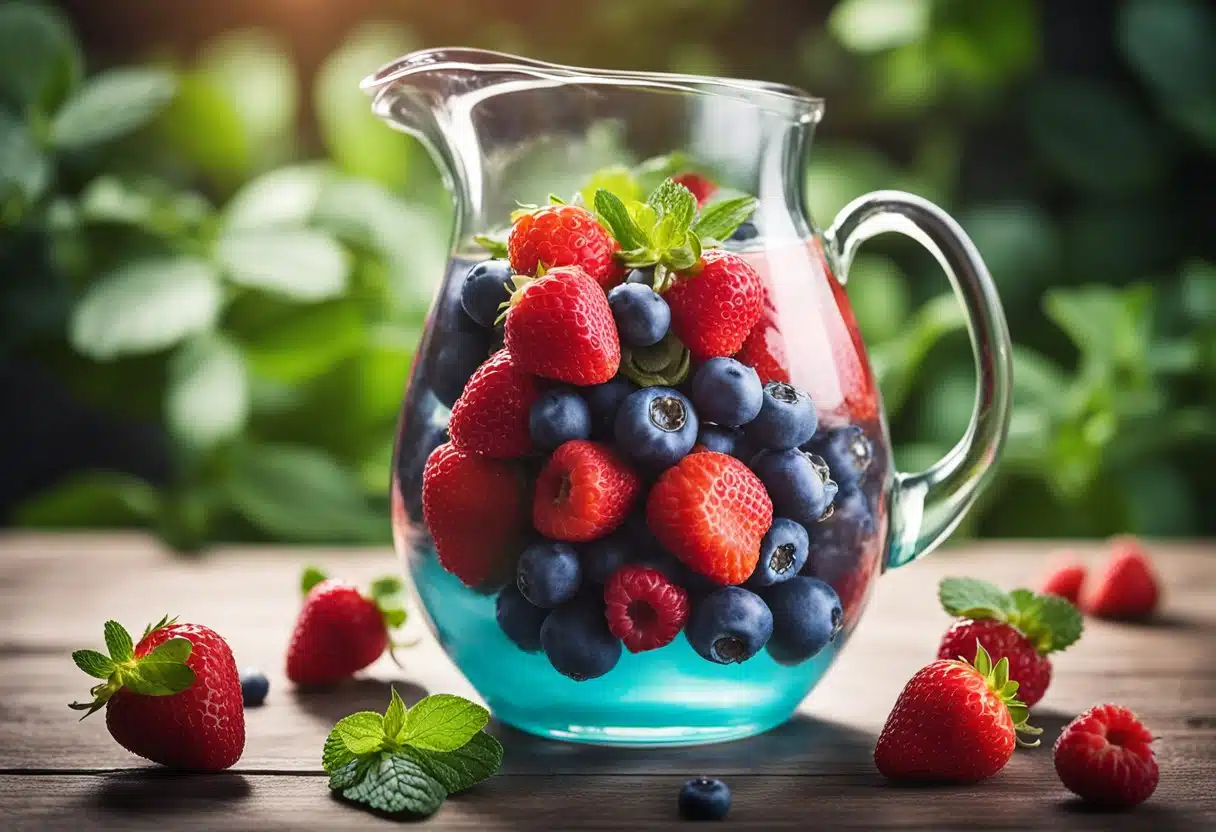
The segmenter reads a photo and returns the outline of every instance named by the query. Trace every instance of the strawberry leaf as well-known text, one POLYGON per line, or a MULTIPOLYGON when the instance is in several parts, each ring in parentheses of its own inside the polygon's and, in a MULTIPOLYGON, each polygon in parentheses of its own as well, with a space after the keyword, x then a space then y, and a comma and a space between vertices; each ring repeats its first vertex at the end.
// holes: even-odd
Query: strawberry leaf
POLYGON ((1014 604, 1009 595, 996 586, 988 582, 971 578, 944 578, 939 586, 939 599, 946 612, 955 616, 976 620, 986 619, 1007 620, 1014 611, 1014 604))
POLYGON ((185 664, 172 662, 149 662, 141 660, 132 668, 122 668, 119 673, 122 686, 135 693, 150 696, 165 696, 183 692, 195 682, 195 672, 185 664))
POLYGON ((305 567, 301 575, 301 580, 300 587, 302 595, 307 595, 314 587, 327 579, 326 573, 314 566, 309 565, 305 567))
POLYGON ((75 664, 88 675, 100 679, 108 679, 117 667, 109 657, 97 651, 85 649, 74 651, 72 657, 75 664))
POLYGON ((130 661, 134 655, 132 638, 126 629, 118 622, 110 620, 104 623, 104 638, 106 646, 112 660, 116 663, 122 663, 130 661))
POLYGON ((715 202, 706 206, 691 228, 702 239, 724 240, 730 237, 740 225, 752 216, 758 201, 748 195, 715 202))
POLYGON ((649 238, 637 224, 620 198, 606 189, 599 189, 594 195, 593 206, 599 218, 624 250, 645 249, 649 248, 649 238))
POLYGON ((369 595, 374 600, 391 597, 397 595, 403 591, 404 587, 402 580, 394 576, 386 576, 373 581, 369 588, 369 595))
POLYGON ((401 735, 406 724, 407 714, 407 708, 394 687, 391 687, 391 700, 383 719, 383 732, 388 741, 396 743, 400 741, 401 735))

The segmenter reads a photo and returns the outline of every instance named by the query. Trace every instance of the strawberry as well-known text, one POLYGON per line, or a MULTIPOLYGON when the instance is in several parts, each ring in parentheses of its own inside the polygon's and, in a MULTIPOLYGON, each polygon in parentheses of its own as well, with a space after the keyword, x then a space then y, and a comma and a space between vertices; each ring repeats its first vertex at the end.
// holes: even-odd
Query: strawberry
POLYGON ((623 642, 626 648, 635 653, 659 648, 672 642, 683 628, 689 616, 689 600, 686 590, 674 584, 658 569, 638 564, 626 564, 613 573, 604 586, 605 613, 610 631, 623 642))
POLYGON ((1045 576, 1040 586, 1039 593, 1054 595, 1064 598, 1075 605, 1077 604, 1086 575, 1086 569, 1084 565, 1073 561, 1071 553, 1067 553, 1062 560, 1061 565, 1054 568, 1045 576))
POLYGON ((328 578, 315 567, 304 569, 301 585, 305 598, 288 647, 286 673, 288 679, 299 685, 323 685, 338 682, 375 662, 390 645, 389 631, 404 624, 406 613, 399 600, 402 584, 395 576, 374 581, 366 597, 354 585, 342 580, 328 578))
POLYGON ((230 647, 216 632, 202 625, 180 624, 167 617, 146 629, 138 644, 133 645, 131 635, 116 621, 107 621, 104 630, 109 656, 89 649, 73 652, 74 663, 88 674, 105 681, 91 689, 92 702, 71 704, 72 709, 86 710, 85 718, 105 705, 107 729, 119 743, 133 753, 157 763, 174 768, 216 772, 231 767, 241 757, 245 740, 243 701, 237 668, 230 647))
POLYGON ((713 451, 687 456, 660 476, 649 494, 646 510, 648 526, 664 547, 694 571, 724 585, 743 583, 752 573, 758 560, 761 540, 771 525, 773 514, 772 503, 762 483, 744 463, 730 456, 713 451))
POLYGON ((516 285, 505 320, 505 344, 518 366, 538 376, 583 386, 606 382, 616 375, 620 365, 621 351, 615 322, 604 291, 579 267, 554 268, 538 279, 516 279, 516 285))
POLYGON ((1015 697, 1019 685, 1010 679, 1008 661, 1002 658, 994 667, 984 647, 977 645, 974 665, 964 660, 938 660, 919 670, 902 690, 883 728, 873 754, 877 769, 889 779, 960 783, 978 782, 999 772, 1011 758, 1020 732, 1036 734, 1041 731, 1026 724, 1029 709, 1015 697))
POLYGON ((1142 803, 1152 795, 1158 782, 1159 770, 1151 745, 1153 737, 1132 711, 1117 705, 1107 704, 1094 707, 1079 716, 1064 728, 1053 747, 1054 764, 1060 780, 1068 789, 1087 801, 1105 807, 1128 808, 1142 803))
POLYGON ((772 314, 766 309, 734 357, 742 363, 755 369, 763 384, 773 381, 790 382, 790 376, 784 338, 777 328, 772 314))
POLYGON ((453 444, 462 449, 498 459, 512 459, 527 454, 532 447, 529 429, 530 408, 541 393, 536 380, 523 369, 508 351, 500 350, 488 359, 473 373, 452 409, 449 425, 449 433, 453 444))
POLYGON ((663 294, 671 310, 671 328, 682 343, 687 346, 694 361, 703 361, 712 357, 733 355, 739 351, 761 316, 763 308, 763 284, 756 270, 738 255, 719 249, 704 251, 701 261, 690 270, 677 273, 675 281, 663 294))
POLYGON ((703 206, 718 191, 718 185, 707 177, 694 172, 685 172, 672 177, 674 182, 683 186, 689 190, 696 200, 698 207, 703 206))
POLYGON ((521 216, 513 222, 508 239, 508 255, 512 269, 519 275, 534 276, 541 267, 547 270, 565 266, 578 266, 605 289, 620 281, 623 272, 614 255, 620 248, 592 212, 580 206, 557 204, 545 206, 521 216))
POLYGON ((1006 593, 988 582, 965 578, 948 578, 941 581, 939 598, 946 612, 960 617, 943 636, 937 655, 942 659, 956 658, 972 651, 977 641, 995 661, 1008 660, 1010 676, 1019 682, 1019 698, 1031 708, 1043 698, 1051 679, 1052 667, 1048 654, 1065 649, 1080 637, 1083 625, 1080 614, 1071 603, 1057 596, 1036 594, 1023 588, 1006 593))
POLYGON ((1160 594, 1158 582, 1142 544, 1134 536, 1114 539, 1111 558, 1102 570, 1085 589, 1079 602, 1083 611, 1096 617, 1121 620, 1135 620, 1150 617, 1158 605, 1160 594))
POLYGON ((586 440, 571 440, 559 446, 543 468, 537 480, 532 510, 533 526, 543 535, 551 539, 572 542, 590 541, 606 535, 622 524, 632 509, 642 487, 640 478, 609 445, 586 440))
POLYGON ((422 495, 423 519, 433 541, 440 565, 468 586, 478 588, 506 577, 513 569, 527 523, 525 480, 514 464, 465 452, 448 442, 434 449, 427 460, 423 474, 422 495))

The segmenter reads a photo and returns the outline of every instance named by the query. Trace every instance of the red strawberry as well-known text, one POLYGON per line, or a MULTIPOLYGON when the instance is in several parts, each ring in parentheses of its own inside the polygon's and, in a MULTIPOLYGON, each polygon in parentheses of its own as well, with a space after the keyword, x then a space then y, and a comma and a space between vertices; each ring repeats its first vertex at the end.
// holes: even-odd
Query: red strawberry
POLYGON ((1111 558, 1100 573, 1087 586, 1081 597, 1081 608, 1088 614, 1103 618, 1123 620, 1143 619, 1152 615, 1158 605, 1160 594, 1158 583, 1146 553, 1140 541, 1130 536, 1114 540, 1111 558))
POLYGON ((1159 771, 1151 745, 1153 737, 1132 711, 1117 705, 1105 704, 1090 709, 1068 724, 1062 731, 1053 748, 1054 762, 1058 776, 1066 787, 1086 801, 1107 807, 1128 808, 1142 803, 1152 795, 1158 783, 1159 771))
POLYGON ((297 619, 287 653, 286 676, 297 685, 322 685, 335 683, 374 663, 390 645, 389 630, 403 624, 406 614, 398 599, 402 586, 400 580, 392 577, 377 580, 366 597, 355 586, 345 581, 328 578, 318 570, 310 567, 303 573, 302 584, 305 600, 297 619))
POLYGON ((889 779, 960 783, 978 782, 999 772, 1011 758, 1020 732, 1041 733, 1026 724, 1027 707, 1015 698, 1017 685, 1009 680, 1007 660, 1002 660, 994 666, 981 645, 976 651, 975 665, 959 660, 938 660, 919 670, 905 686, 885 724, 874 751, 875 765, 889 779))
POLYGON ((612 448, 600 443, 584 440, 573 440, 563 444, 553 453, 537 479, 532 510, 533 525, 544 537, 569 542, 583 542, 600 538, 622 524, 631 510, 642 487, 641 480, 612 448))
POLYGON ((681 342, 689 348, 693 360, 701 361, 718 356, 731 356, 738 352, 760 318, 763 307, 763 284, 756 270, 738 255, 721 249, 712 249, 705 252, 696 270, 680 273, 672 286, 665 291, 664 297, 670 308, 672 329, 681 342))
POLYGON ((693 172, 685 172, 672 177, 673 181, 687 188, 696 199, 698 207, 703 206, 714 194, 718 189, 718 185, 703 175, 693 172))
POLYGON ((1075 605, 1078 601, 1086 575, 1086 569, 1084 565, 1074 562, 1065 562, 1054 568, 1043 580, 1039 588, 1040 593, 1054 595, 1064 598, 1075 605))
POLYGON ((500 459, 512 459, 528 453, 532 446, 529 429, 529 410, 540 394, 536 380, 522 369, 508 350, 500 350, 488 359, 473 373, 452 409, 449 425, 449 432, 452 443, 461 449, 500 459))
POLYGON ((662 474, 652 488, 647 501, 647 524, 662 545, 693 570, 723 585, 742 583, 751 575, 758 561, 760 542, 771 524, 773 513, 772 503, 762 483, 743 462, 721 453, 707 452, 687 456, 662 474))
POLYGON ((139 643, 132 646, 131 636, 116 621, 105 622, 105 639, 110 656, 89 650, 75 651, 72 658, 86 673, 106 681, 92 688, 93 702, 70 705, 74 709, 87 710, 86 717, 105 705, 107 727, 114 739, 133 753, 168 767, 216 772, 230 767, 241 757, 245 740, 244 714, 238 671, 229 646, 216 632, 199 624, 178 624, 167 618, 147 629, 139 643), (155 666, 156 674, 146 670, 155 666))
POLYGON ((604 597, 609 630, 632 652, 637 653, 662 647, 673 641, 683 628, 689 614, 689 598, 684 589, 670 582, 660 570, 640 565, 625 565, 617 570, 605 584, 604 597))
POLYGON ((766 311, 754 327, 735 356, 736 360, 755 369, 760 378, 762 384, 771 381, 791 382, 784 338, 777 328, 771 315, 766 311))
POLYGON ((1019 683, 1018 698, 1030 708, 1038 703, 1046 692, 1052 676, 1052 666, 1047 654, 1064 649, 1080 638, 1083 625, 1079 612, 1065 599, 1051 595, 1039 595, 1022 588, 1007 594, 989 582, 965 578, 947 578, 940 583, 939 595, 943 608, 952 615, 961 616, 944 635, 937 654, 942 660, 968 655, 979 642, 994 661, 1008 660, 1010 677, 1019 683))
POLYGON ((520 471, 512 464, 465 452, 449 442, 434 449, 427 460, 423 474, 422 505, 424 522, 431 536, 440 565, 468 586, 478 588, 504 578, 511 572, 527 524, 526 487, 520 471))
POLYGON ((565 267, 551 270, 542 278, 527 281, 512 296, 505 324, 505 343, 517 365, 527 371, 542 377, 584 386, 606 382, 616 375, 620 365, 620 345, 614 319, 604 291, 579 267, 565 267))
POLYGON ((513 223, 508 240, 508 253, 512 269, 519 275, 535 275, 541 265, 547 270, 565 266, 578 266, 605 289, 620 281, 621 270, 613 255, 620 248, 591 211, 575 205, 548 205, 521 217, 513 223))

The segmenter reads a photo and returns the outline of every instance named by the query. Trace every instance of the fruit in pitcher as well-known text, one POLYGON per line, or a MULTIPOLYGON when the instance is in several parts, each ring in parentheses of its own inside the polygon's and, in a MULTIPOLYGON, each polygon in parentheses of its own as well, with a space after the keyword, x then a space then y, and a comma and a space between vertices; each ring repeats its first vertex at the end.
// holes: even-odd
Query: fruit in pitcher
POLYGON ((633 507, 642 487, 639 477, 609 445, 586 440, 575 440, 564 444, 553 453, 537 479, 532 511, 533 524, 537 531, 550 539, 571 542, 587 542, 607 534, 621 525, 633 507))
POLYGON ((754 268, 736 254, 720 249, 711 249, 704 252, 701 260, 692 270, 678 273, 674 282, 663 295, 671 311, 671 326, 677 337, 689 350, 694 361, 703 361, 716 356, 731 356, 739 351, 762 314, 762 282, 754 268))
POLYGON ((785 341, 776 324, 775 315, 771 310, 765 308, 761 316, 734 357, 741 362, 753 368, 757 373, 762 383, 777 382, 790 383, 789 365, 785 345, 785 341))
POLYGON ((834 584, 851 565, 855 554, 863 549, 868 541, 876 532, 873 514, 865 494, 857 487, 846 487, 841 489, 833 500, 831 515, 807 528, 811 539, 810 554, 801 574, 819 578, 834 584))
POLYGON ((686 590, 672 583, 662 571, 643 565, 626 565, 621 567, 609 578, 604 588, 605 613, 610 631, 621 640, 629 651, 636 653, 663 647, 673 641, 683 628, 688 618, 689 600, 686 590))
POLYGON ((618 375, 607 382, 579 389, 591 412, 592 437, 604 441, 612 441, 616 415, 621 405, 628 396, 638 390, 638 386, 626 377, 618 375))
POLYGON ((721 664, 740 663, 757 654, 768 642, 773 631, 773 615, 761 597, 743 587, 727 586, 715 590, 694 604, 685 631, 689 643, 697 653, 707 660, 721 664))
POLYGON ((818 424, 818 416, 810 397, 803 391, 785 382, 767 382, 763 388, 762 405, 758 414, 747 426, 747 436, 758 447, 774 450, 787 450, 796 448, 808 442, 814 434, 818 424))
POLYGON ((692 452, 702 452, 707 451, 725 454, 743 460, 749 459, 751 455, 743 434, 741 430, 736 428, 722 427, 714 424, 702 423, 699 427, 696 443, 692 452))
POLYGON ((568 441, 589 438, 591 433, 591 412, 585 400, 575 390, 555 389, 543 393, 531 406, 529 416, 529 431, 533 446, 541 451, 551 451, 568 441))
POLYGON ((612 670, 620 659, 622 650, 621 643, 610 631, 605 616, 603 597, 593 594, 579 597, 556 608, 549 614, 541 628, 541 643, 546 656, 554 668, 560 673, 576 681, 582 681, 600 677, 612 670))
POLYGON ((687 781, 682 787, 678 797, 678 806, 679 816, 687 820, 702 821, 720 820, 726 817, 731 806, 731 793, 729 787, 722 781, 715 778, 700 777, 687 781))
POLYGON ((808 557, 809 549, 809 538, 806 529, 800 524, 787 518, 774 518, 772 525, 761 540, 759 560, 754 571, 747 581, 746 586, 755 591, 790 579, 799 574, 808 557))
POLYGON ((510 298, 512 272, 509 262, 502 260, 488 260, 476 264, 469 271, 461 287, 461 304, 467 316, 483 328, 493 328, 500 312, 500 306, 510 298))
POLYGON ((535 606, 522 595, 514 584, 508 584, 498 595, 496 601, 496 621, 503 632, 517 647, 526 652, 537 652, 541 651, 540 630, 550 610, 535 606))
POLYGON ((611 289, 608 294, 608 300, 616 325, 621 343, 629 346, 644 347, 656 344, 666 335, 670 326, 671 312, 665 300, 648 285, 626 282, 611 289))
POLYGON ((763 401, 763 389, 759 377, 754 369, 732 358, 718 357, 705 362, 692 377, 690 396, 700 418, 721 426, 736 427, 748 424, 759 414, 763 401))
POLYGON ((525 371, 541 377, 577 385, 591 385, 606 382, 616 375, 620 365, 620 344, 611 308, 602 289, 578 266, 568 266, 549 270, 543 277, 526 281, 513 293, 505 319, 505 344, 518 366, 525 371))
POLYGON ((773 632, 767 644, 767 651, 777 663, 788 665, 797 664, 813 657, 834 641, 843 626, 843 611, 840 599, 832 587, 818 579, 798 576, 763 589, 760 594, 770 608, 773 618, 773 632))
POLYGON ((519 559, 516 584, 521 594, 532 604, 541 608, 550 609, 574 598, 579 589, 582 578, 579 556, 571 545, 547 541, 534 544, 525 549, 519 559))
POLYGON ((622 528, 610 534, 590 542, 581 547, 581 562, 583 578, 590 584, 603 585, 620 568, 629 562, 637 559, 642 552, 626 529, 622 528))
POLYGON ((86 710, 85 717, 105 707, 107 728, 116 741, 134 754, 171 768, 216 772, 230 767, 241 757, 246 737, 241 687, 233 654, 224 639, 205 625, 180 623, 167 617, 147 628, 138 643, 115 621, 105 622, 105 640, 109 656, 93 650, 74 651, 73 658, 79 669, 102 681, 90 690, 91 702, 70 704, 73 710, 86 710))
POLYGON ((452 443, 463 450, 498 459, 513 459, 527 454, 532 448, 529 426, 530 410, 541 393, 535 379, 520 367, 509 352, 502 349, 486 361, 471 377, 452 409, 448 428, 452 443))
POLYGON ((635 463, 650 470, 663 470, 676 463, 691 451, 698 434, 698 420, 691 402, 682 394, 672 388, 655 386, 642 389, 629 395, 620 406, 614 424, 614 434, 617 446, 635 463))
POLYGON ((527 522, 526 489, 522 474, 513 464, 466 452, 449 442, 432 451, 424 469, 422 490, 423 518, 432 539, 440 565, 469 587, 479 588, 507 578, 513 568, 527 522))
POLYGON ((823 458, 829 468, 832 478, 841 488, 857 486, 872 464, 874 456, 873 446, 861 427, 857 425, 847 425, 842 427, 821 431, 803 446, 806 450, 823 458))
POLYGON ((547 205, 519 217, 512 225, 508 239, 508 251, 511 268, 519 275, 536 275, 540 266, 549 271, 558 267, 578 266, 603 289, 610 288, 619 277, 619 268, 614 259, 616 244, 590 211, 578 205, 547 205))
POLYGON ((1089 803, 1110 808, 1129 808, 1144 802, 1153 794, 1158 783, 1159 769, 1151 744, 1153 737, 1131 710, 1113 704, 1095 706, 1079 716, 1064 728, 1053 747, 1054 766, 1061 782, 1070 790, 1089 803))
POLYGON ((799 449, 779 451, 762 451, 751 460, 751 468, 763 483, 773 503, 776 513, 798 522, 811 532, 832 504, 836 494, 835 483, 828 479, 826 467, 818 465, 812 456, 799 449))
POLYGON ((758 560, 761 540, 772 524, 773 507, 762 483, 741 461, 722 454, 709 452, 689 455, 662 474, 651 490, 647 500, 647 525, 664 547, 692 570, 722 585, 743 583, 752 573, 758 560))
POLYGON ((1017 683, 1009 678, 1007 659, 993 664, 982 646, 978 646, 973 665, 963 660, 938 660, 918 671, 902 690, 882 730, 873 755, 878 771, 890 779, 964 784, 978 782, 999 772, 1012 756, 1020 732, 1036 734, 1041 731, 1026 724, 1029 709, 1016 698, 1017 683))
POLYGON ((1045 576, 1040 585, 1039 592, 1046 595, 1054 595, 1064 598, 1075 605, 1079 605, 1079 598, 1087 573, 1085 566, 1080 563, 1067 562, 1055 567, 1045 576))
POLYGON ((440 338, 437 351, 428 355, 422 371, 436 398, 446 406, 451 407, 459 398, 470 378, 492 353, 493 331, 482 327, 470 319, 461 311, 457 311, 452 327, 440 338))
POLYGON ((718 190, 717 184, 704 175, 693 172, 685 172, 672 177, 673 181, 687 188, 692 194, 699 206, 703 206, 718 190))
POLYGON ((1088 614, 1102 618, 1122 620, 1135 620, 1148 618, 1156 610, 1160 595, 1158 582, 1142 544, 1135 538, 1125 537, 1114 540, 1110 559, 1085 587, 1080 599, 1081 608, 1088 614))

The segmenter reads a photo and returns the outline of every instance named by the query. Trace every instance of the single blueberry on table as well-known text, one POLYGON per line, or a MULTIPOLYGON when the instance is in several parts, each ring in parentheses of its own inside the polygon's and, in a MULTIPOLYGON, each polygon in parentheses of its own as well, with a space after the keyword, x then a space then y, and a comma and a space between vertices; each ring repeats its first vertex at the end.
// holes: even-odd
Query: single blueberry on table
POLYGON ((512 584, 503 588, 496 600, 496 620, 503 633, 524 652, 537 652, 541 649, 540 634, 541 628, 550 611, 536 606, 530 602, 521 594, 516 586, 512 584))
POLYGON ((559 388, 547 391, 533 403, 529 416, 529 430, 533 444, 540 450, 551 451, 568 441, 589 438, 591 431, 591 418, 590 409, 582 397, 573 390, 559 388))
POLYGON ((751 460, 750 467, 764 485, 772 501, 775 515, 789 518, 805 527, 810 534, 815 524, 825 515, 836 493, 835 482, 828 488, 825 468, 817 465, 813 456, 797 449, 778 451, 762 451, 751 460))
POLYGON ((761 541, 759 560, 753 573, 746 583, 746 587, 755 591, 792 578, 798 575, 807 559, 809 550, 809 535, 801 524, 784 517, 777 517, 761 541))
POLYGON ((637 347, 644 347, 656 344, 667 334, 671 320, 670 308, 664 299, 650 287, 636 283, 623 283, 610 290, 607 297, 622 344, 637 347))
POLYGON ((680 816, 687 820, 719 820, 725 818, 731 806, 731 793, 729 788, 722 780, 702 776, 686 782, 679 793, 678 806, 680 816))
POLYGON ((541 628, 541 643, 546 656, 554 668, 560 673, 576 681, 582 681, 602 676, 612 670, 620 659, 622 648, 621 642, 609 631, 605 616, 602 595, 588 593, 558 607, 549 614, 541 628))
POLYGON ((486 260, 475 265, 470 269, 461 287, 461 305, 469 317, 482 327, 492 328, 501 311, 501 304, 509 299, 511 292, 509 285, 512 275, 509 263, 504 260, 486 260))
POLYGON ((773 617, 765 602, 756 594, 739 586, 726 586, 713 591, 694 605, 685 629, 686 636, 693 649, 705 659, 722 664, 743 662, 755 655, 768 641, 773 629, 773 617))
POLYGON ((244 707, 259 706, 263 704, 268 694, 269 688, 269 680, 262 671, 252 667, 248 667, 241 671, 239 677, 244 707))
POLYGON ((603 585, 616 570, 627 563, 639 559, 641 550, 629 533, 622 529, 618 530, 582 546, 581 561, 583 579, 586 584, 603 585))
POLYGON ((814 435, 818 422, 817 412, 808 394, 785 382, 771 381, 763 386, 763 403, 759 413, 747 426, 747 436, 758 447, 776 450, 793 449, 805 443, 814 435))
POLYGON ((550 609, 575 598, 581 583, 581 566, 578 554, 572 546, 565 543, 545 541, 528 546, 519 557, 516 584, 521 594, 533 604, 539 607, 550 609))
POLYGON ((685 457, 696 442, 698 431, 698 419, 691 402, 676 390, 664 387, 649 387, 630 394, 622 404, 616 416, 614 430, 616 444, 623 454, 638 465, 653 471, 666 469, 685 457))
POLYGON ((616 415, 625 399, 640 388, 627 378, 619 375, 608 381, 597 385, 582 388, 580 392, 589 406, 592 420, 592 436, 597 439, 612 440, 616 415))
POLYGON ((767 650, 776 662, 786 665, 798 664, 816 655, 836 638, 843 626, 843 611, 840 599, 833 588, 819 579, 799 576, 764 589, 763 596, 772 613, 773 623, 772 635, 767 644, 767 650))
POLYGON ((846 425, 846 426, 820 431, 804 448, 824 459, 830 470, 832 479, 842 487, 857 485, 869 468, 874 458, 873 444, 859 425, 846 425))
POLYGON ((478 326, 462 311, 458 309, 454 311, 457 318, 450 330, 439 337, 437 348, 429 353, 424 375, 434 394, 441 403, 450 408, 459 397, 472 374, 490 355, 494 336, 492 331, 478 326))
POLYGON ((742 459, 747 455, 742 432, 736 428, 724 427, 717 425, 702 423, 699 428, 696 444, 701 445, 707 450, 732 456, 742 459))
POLYGON ((764 399, 764 390, 756 370, 732 358, 716 357, 708 360, 696 371, 691 383, 691 398, 696 408, 700 419, 720 425, 734 427, 744 425, 754 420, 761 410, 764 399))

